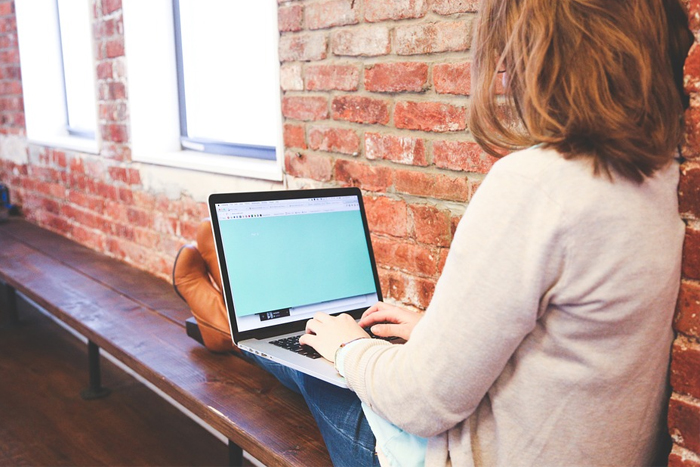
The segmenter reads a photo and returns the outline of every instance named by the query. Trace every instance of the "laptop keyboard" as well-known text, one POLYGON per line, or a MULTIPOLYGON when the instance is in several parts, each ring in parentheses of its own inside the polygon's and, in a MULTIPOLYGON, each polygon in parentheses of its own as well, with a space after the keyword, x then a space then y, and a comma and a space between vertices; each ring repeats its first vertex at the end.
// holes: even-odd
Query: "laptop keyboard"
POLYGON ((272 341, 270 343, 277 346, 281 347, 299 354, 313 359, 321 358, 321 355, 317 352, 310 346, 300 344, 299 339, 303 334, 298 335, 272 341))
MULTIPOLYGON (((299 339, 303 334, 298 335, 276 340, 269 342, 272 344, 313 359, 321 358, 322 356, 310 346, 300 344, 299 339)), ((396 337, 380 337, 375 335, 367 328, 364 330, 369 333, 371 338, 380 339, 391 341, 397 339, 396 337)))

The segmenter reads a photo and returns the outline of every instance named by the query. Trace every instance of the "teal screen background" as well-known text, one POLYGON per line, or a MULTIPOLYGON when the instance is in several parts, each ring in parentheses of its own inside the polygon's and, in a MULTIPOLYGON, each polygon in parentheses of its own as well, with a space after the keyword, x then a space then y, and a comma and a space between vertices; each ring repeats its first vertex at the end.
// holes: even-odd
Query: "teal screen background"
POLYGON ((339 212, 227 220, 220 222, 224 251, 236 314, 242 316, 377 292, 376 291, 360 210, 339 212))

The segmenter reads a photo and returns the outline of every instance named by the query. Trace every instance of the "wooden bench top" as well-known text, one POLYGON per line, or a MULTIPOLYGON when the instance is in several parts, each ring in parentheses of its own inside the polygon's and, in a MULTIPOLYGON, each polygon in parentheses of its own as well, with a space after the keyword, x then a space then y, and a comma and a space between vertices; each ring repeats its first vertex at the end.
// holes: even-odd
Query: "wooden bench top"
POLYGON ((302 397, 288 390, 263 370, 237 356, 213 354, 185 334, 185 321, 191 314, 186 304, 177 297, 169 283, 119 261, 110 258, 23 220, 14 218, 6 223, 0 223, 0 278, 112 355, 267 466, 329 466, 331 462, 317 427, 302 397))

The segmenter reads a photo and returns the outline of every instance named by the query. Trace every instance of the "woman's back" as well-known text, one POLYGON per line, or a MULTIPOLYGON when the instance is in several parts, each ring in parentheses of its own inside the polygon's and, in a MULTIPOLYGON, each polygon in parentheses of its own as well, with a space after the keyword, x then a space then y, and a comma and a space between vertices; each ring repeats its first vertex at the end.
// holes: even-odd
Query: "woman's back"
POLYGON ((612 184, 606 177, 593 178, 583 161, 566 161, 553 151, 532 150, 506 157, 496 175, 524 179, 561 208, 558 217, 542 219, 554 228, 543 227, 544 232, 552 231, 551 255, 561 257, 561 269, 554 282, 544 291, 536 326, 520 345, 478 409, 472 439, 482 454, 483 465, 526 465, 587 464, 646 465, 652 458, 658 427, 664 427, 661 417, 666 401, 666 378, 672 338, 671 322, 680 279, 680 265, 684 226, 677 213, 678 164, 671 164, 640 185, 619 178, 612 184))

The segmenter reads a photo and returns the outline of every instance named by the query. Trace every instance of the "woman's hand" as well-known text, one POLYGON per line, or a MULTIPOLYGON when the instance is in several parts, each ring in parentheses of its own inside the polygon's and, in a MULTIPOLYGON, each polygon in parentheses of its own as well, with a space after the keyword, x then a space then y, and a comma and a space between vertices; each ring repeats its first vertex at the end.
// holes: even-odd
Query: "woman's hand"
POLYGON ((313 318, 307 322, 306 329, 306 333, 298 341, 303 345, 308 345, 312 347, 320 354, 329 361, 334 362, 336 352, 340 345, 359 338, 370 338, 369 334, 364 331, 357 323, 352 316, 345 314, 334 316, 319 312, 315 314, 313 318))
POLYGON ((359 322, 359 326, 363 328, 370 327, 372 333, 380 337, 390 337, 395 336, 408 340, 414 327, 423 316, 423 313, 417 313, 398 307, 387 304, 383 302, 379 302, 374 305, 365 311, 359 322))

